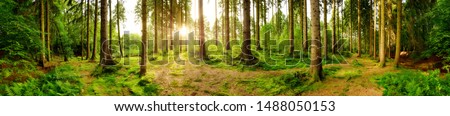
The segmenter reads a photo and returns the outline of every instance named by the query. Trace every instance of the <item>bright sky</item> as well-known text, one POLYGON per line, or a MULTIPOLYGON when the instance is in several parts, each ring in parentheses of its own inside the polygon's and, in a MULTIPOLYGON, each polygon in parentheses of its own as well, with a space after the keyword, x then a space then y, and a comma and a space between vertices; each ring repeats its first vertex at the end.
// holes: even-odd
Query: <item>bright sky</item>
MULTIPOLYGON (((124 6, 126 11, 125 11, 127 19, 121 26, 122 30, 126 31, 130 31, 130 33, 134 33, 141 34, 141 22, 136 22, 136 16, 134 10, 135 7, 137 3, 137 0, 124 0, 124 6)), ((203 12, 206 19, 206 21, 210 22, 210 24, 214 24, 215 12, 215 0, 203 0, 203 12)), ((191 10, 190 12, 193 18, 197 20, 198 14, 198 1, 196 0, 192 0, 191 10)), ((287 12, 287 2, 283 2, 281 10, 286 16, 287 12)), ((271 20, 272 14, 273 14, 271 9, 269 9, 267 15, 269 20, 270 18, 271 20)), ((222 12, 221 8, 217 5, 219 7, 217 10, 217 16, 220 17, 222 12)), ((310 17, 310 12, 309 14, 310 8, 310 4, 309 0, 307 1, 308 7, 307 5, 308 13, 308 17, 310 17)), ((113 5, 115 6, 116 2, 116 0, 111 0, 113 5)), ((331 17, 331 13, 329 13, 327 17, 329 21, 331 17)), ((242 17, 242 14, 239 14, 239 17, 242 17)), ((253 11, 251 11, 251 15, 253 15, 253 11)), ((114 9, 116 7, 113 7, 113 11, 114 9)))

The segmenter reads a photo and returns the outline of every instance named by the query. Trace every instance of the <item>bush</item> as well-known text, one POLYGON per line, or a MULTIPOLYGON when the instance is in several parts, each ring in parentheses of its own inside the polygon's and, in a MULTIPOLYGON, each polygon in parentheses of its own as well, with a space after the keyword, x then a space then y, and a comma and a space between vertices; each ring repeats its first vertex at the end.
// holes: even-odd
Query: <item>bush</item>
POLYGON ((428 72, 427 74, 420 72, 407 71, 403 71, 399 73, 388 73, 382 76, 377 78, 378 84, 384 88, 383 95, 392 96, 435 96, 450 95, 450 76, 448 75, 444 78, 439 78, 440 71, 438 70, 428 72))
POLYGON ((245 83, 251 91, 256 91, 261 93, 259 94, 268 95, 299 95, 303 92, 307 90, 308 90, 309 85, 309 81, 310 82, 308 78, 310 77, 308 73, 304 72, 296 72, 294 73, 290 73, 275 77, 268 77, 258 78, 247 81, 244 81, 248 83, 245 83))

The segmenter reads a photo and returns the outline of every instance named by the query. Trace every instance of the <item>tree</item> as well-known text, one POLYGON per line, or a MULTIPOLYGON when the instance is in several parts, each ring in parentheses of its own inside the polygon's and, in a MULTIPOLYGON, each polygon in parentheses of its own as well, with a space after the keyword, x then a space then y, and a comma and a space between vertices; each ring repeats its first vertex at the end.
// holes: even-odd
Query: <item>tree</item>
POLYGON ((321 55, 321 49, 320 28, 320 15, 319 4, 319 0, 312 0, 311 2, 310 0, 311 10, 311 23, 312 27, 311 32, 312 30, 311 47, 311 58, 310 73, 312 76, 314 81, 320 81, 323 77, 322 71, 322 67, 321 60, 322 62, 321 55))
POLYGON ((324 8, 324 19, 323 17, 324 23, 324 28, 323 30, 324 40, 323 44, 324 42, 324 51, 323 49, 324 58, 327 58, 327 25, 328 27, 327 22, 327 13, 328 15, 327 11, 328 5, 327 1, 329 0, 323 0, 324 8))
POLYGON ((158 12, 159 7, 157 6, 159 6, 157 2, 159 0, 154 0, 154 8, 155 6, 154 10, 153 15, 154 13, 154 24, 155 22, 154 27, 154 44, 153 53, 156 54, 158 53, 158 29, 159 31, 158 24, 158 20, 159 10, 158 12))
POLYGON ((303 50, 306 54, 308 51, 308 41, 307 37, 308 39, 307 28, 307 1, 305 0, 303 0, 303 20, 302 18, 303 22, 303 50))
POLYGON ((94 32, 93 37, 94 35, 93 40, 93 49, 92 54, 91 61, 94 61, 96 58, 96 52, 97 46, 96 48, 97 42, 97 31, 98 15, 98 0, 95 0, 94 15, 94 32))
MULTIPOLYGON (((290 56, 294 56, 294 20, 293 18, 294 16, 292 4, 293 0, 289 0, 289 9, 288 7, 289 11, 289 31, 290 47, 290 51, 289 49, 290 56)), ((259 18, 257 18, 257 22, 259 23, 259 18)), ((257 33, 257 38, 258 36, 259 37, 259 33, 257 33)), ((259 40, 259 38, 258 37, 257 41, 259 40)), ((256 25, 259 26, 259 25, 260 24, 256 25)), ((260 29, 256 30, 259 31, 259 30, 260 29)), ((258 2, 257 4, 259 4, 258 2)), ((259 43, 258 41, 257 43, 259 43)))
POLYGON ((243 42, 241 48, 241 52, 242 50, 240 57, 241 55, 241 61, 242 61, 246 64, 254 64, 256 60, 256 57, 253 56, 251 50, 251 42, 250 20, 250 0, 243 0, 243 17, 244 15, 243 22, 243 42))
POLYGON ((141 9, 142 9, 141 11, 142 17, 141 15, 142 21, 142 41, 141 52, 140 69, 140 75, 143 76, 146 74, 147 58, 147 14, 148 16, 147 7, 147 0, 142 0, 141 9))
POLYGON ((111 65, 115 64, 113 60, 112 59, 111 52, 109 48, 110 45, 109 44, 107 40, 108 40, 107 26, 108 20, 107 21, 108 11, 107 7, 108 5, 107 0, 101 0, 101 30, 100 28, 101 34, 100 36, 101 40, 101 44, 102 48, 101 53, 103 54, 103 58, 100 61, 101 64, 106 65, 111 65))
POLYGON ((376 33, 376 21, 377 23, 376 16, 377 0, 375 0, 373 4, 374 6, 373 5, 374 10, 373 23, 374 21, 373 26, 374 26, 373 29, 374 32, 372 33, 374 34, 373 39, 373 56, 375 60, 377 55, 376 54, 377 49, 376 51, 376 36, 377 38, 376 33))
POLYGON ((203 0, 199 0, 198 6, 199 22, 199 34, 200 44, 199 42, 200 46, 200 57, 202 60, 207 59, 205 47, 205 42, 204 38, 205 34, 204 30, 204 26, 203 9, 203 0))
POLYGON ((51 42, 50 35, 51 37, 50 29, 51 25, 50 27, 50 10, 49 6, 50 8, 49 2, 51 1, 47 0, 46 3, 46 19, 47 29, 46 27, 47 31, 46 29, 47 37, 47 53, 48 51, 47 61, 51 61, 51 50, 50 48, 51 42))
POLYGON ((337 25, 336 21, 337 23, 336 19, 336 15, 337 11, 336 10, 337 4, 337 0, 333 0, 333 8, 332 19, 333 21, 332 26, 333 24, 332 29, 333 27, 332 34, 332 38, 331 42, 332 40, 332 46, 331 44, 332 50, 330 51, 334 54, 335 54, 335 50, 336 44, 335 46, 336 42, 335 44, 336 40, 336 28, 337 30, 336 25, 337 25))
POLYGON ((358 37, 358 53, 357 57, 360 57, 361 55, 361 9, 360 0, 358 0, 357 3, 358 7, 356 8, 358 8, 357 13, 358 11, 358 17, 357 22, 358 24, 357 23, 358 29, 358 35, 357 33, 358 37))
MULTIPOLYGON (((112 15, 112 6, 111 8, 112 4, 111 0, 108 1, 109 11, 109 44, 113 44, 112 43, 112 32, 113 28, 112 25, 113 27, 112 20, 113 22, 112 15)), ((110 48, 109 52, 110 51, 112 50, 111 45, 109 45, 109 50, 110 48)))
POLYGON ((385 24, 385 0, 381 0, 380 3, 380 5, 381 9, 380 7, 381 12, 380 14, 381 20, 381 24, 379 24, 380 26, 380 37, 379 52, 380 50, 379 54, 380 60, 379 65, 380 67, 384 67, 385 65, 385 30, 384 32, 385 24))
MULTIPOLYGON (((261 6, 260 0, 256 0, 256 27, 255 25, 256 29, 256 49, 258 50, 262 50, 260 43, 260 19, 261 13, 260 15, 261 10, 260 12, 261 9, 260 4, 261 6)), ((290 3, 291 5, 291 7, 290 7, 292 11, 292 3, 290 3)))
POLYGON ((352 49, 353 34, 353 21, 352 23, 353 15, 353 5, 352 0, 350 0, 350 14, 349 12, 350 16, 350 19, 349 17, 350 21, 349 20, 350 24, 350 36, 349 45, 350 53, 352 53, 353 47, 352 49))
POLYGON ((401 26, 402 28, 401 22, 402 6, 402 0, 397 0, 397 24, 396 45, 395 57, 395 61, 394 63, 397 68, 399 63, 400 58, 400 54, 401 42, 401 26))
POLYGON ((90 23, 90 0, 87 0, 87 5, 86 18, 87 16, 86 21, 87 25, 86 28, 87 26, 86 31, 86 40, 87 38, 86 43, 86 48, 87 46, 86 53, 86 60, 89 59, 90 49, 90 41, 89 39, 90 35, 89 37, 90 33, 90 25, 89 27, 90 23))
POLYGON ((230 32, 229 27, 230 26, 229 21, 229 0, 225 0, 225 42, 226 46, 225 48, 226 50, 230 50, 231 49, 229 41, 230 35, 229 36, 230 32))
POLYGON ((120 34, 120 22, 124 20, 125 16, 124 17, 125 9, 122 4, 119 0, 117 0, 115 12, 114 14, 116 15, 116 21, 118 33, 118 38, 119 46, 120 56, 123 57, 123 51, 121 39, 120 34))
POLYGON ((44 10, 45 12, 44 5, 44 0, 40 0, 40 17, 41 39, 42 44, 41 53, 40 65, 43 67, 45 67, 46 58, 45 57, 45 47, 46 49, 45 42, 45 14, 44 10))

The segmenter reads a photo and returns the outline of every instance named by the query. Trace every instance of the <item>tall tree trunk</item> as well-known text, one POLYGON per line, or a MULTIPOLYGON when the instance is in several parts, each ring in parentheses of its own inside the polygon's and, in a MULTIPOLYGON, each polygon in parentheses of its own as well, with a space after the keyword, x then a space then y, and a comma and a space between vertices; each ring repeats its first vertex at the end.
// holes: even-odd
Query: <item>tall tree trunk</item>
POLYGON ((357 24, 358 26, 358 53, 357 57, 360 57, 361 55, 361 13, 360 0, 357 1, 358 8, 357 13, 358 11, 358 22, 357 20, 358 24, 357 24))
POLYGON ((376 51, 377 51, 376 48, 376 36, 377 38, 376 31, 377 31, 376 28, 376 22, 377 22, 376 18, 376 14, 377 10, 376 11, 377 7, 377 0, 375 0, 373 6, 374 4, 373 9, 374 7, 374 12, 373 21, 374 19, 373 23, 374 21, 373 28, 373 32, 374 30, 373 35, 374 33, 373 40, 373 47, 372 45, 373 49, 373 57, 375 60, 377 56, 376 51))
POLYGON ((87 9, 86 13, 87 17, 86 21, 87 25, 86 34, 87 34, 86 39, 86 49, 87 47, 86 54, 86 60, 89 59, 90 49, 90 39, 89 41, 90 33, 90 0, 87 0, 87 9))
POLYGON ((230 27, 229 20, 230 20, 229 13, 229 0, 225 0, 225 40, 226 48, 224 49, 229 50, 231 49, 229 41, 230 39, 230 29, 229 25, 230 27))
POLYGON ((379 53, 380 60, 379 65, 380 67, 384 67, 385 65, 385 29, 384 31, 385 27, 385 0, 381 0, 380 5, 381 9, 380 13, 381 17, 381 24, 379 24, 380 26, 380 43, 379 48, 380 53, 379 51, 380 55, 379 53))
POLYGON ((84 32, 83 30, 85 29, 84 25, 85 27, 84 22, 84 18, 82 17, 86 16, 85 13, 87 12, 84 12, 84 0, 82 0, 81 3, 81 10, 82 14, 81 19, 82 26, 81 37, 80 41, 81 49, 81 60, 83 60, 84 54, 84 50, 85 52, 84 47, 84 41, 83 43, 84 39, 84 32))
POLYGON ((46 46, 45 45, 45 14, 44 10, 45 12, 44 5, 44 0, 41 0, 40 3, 41 8, 40 9, 40 18, 41 34, 41 39, 42 45, 41 54, 40 65, 43 67, 45 67, 45 64, 46 60, 45 55, 46 54, 45 51, 46 46))
POLYGON ((47 37, 47 53, 48 51, 47 61, 51 61, 51 50, 50 48, 51 42, 50 35, 51 37, 50 29, 51 25, 50 27, 50 10, 49 6, 50 8, 49 3, 51 1, 47 0, 46 3, 46 19, 47 29, 46 27, 47 31, 46 29, 47 37))
POLYGON ((397 68, 399 63, 400 57, 401 41, 401 31, 402 27, 401 23, 402 9, 402 0, 397 0, 397 23, 396 44, 395 58, 395 62, 394 63, 397 68))
POLYGON ((332 29, 333 27, 332 34, 332 41, 331 39, 332 47, 331 45, 332 49, 331 50, 332 54, 335 54, 335 48, 336 44, 335 46, 336 42, 335 44, 336 40, 336 28, 337 30, 336 25, 337 25, 336 20, 336 11, 337 13, 336 8, 337 0, 333 0, 333 8, 332 19, 333 21, 332 26, 333 24, 332 29))
POLYGON ((119 0, 117 0, 116 5, 116 19, 117 23, 116 21, 118 33, 118 41, 119 45, 120 57, 123 57, 123 52, 121 39, 120 34, 120 20, 119 13, 122 12, 118 10, 120 10, 119 7, 119 0))
POLYGON ((303 0, 301 0, 299 3, 300 8, 298 9, 299 15, 299 27, 301 28, 299 32, 302 37, 300 40, 303 42, 299 43, 302 45, 302 49, 304 49, 303 40, 304 42, 303 28, 304 16, 303 18, 304 13, 303 11, 304 7, 304 3, 303 0))
POLYGON ((169 32, 168 34, 169 38, 168 42, 168 46, 170 50, 173 50, 173 37, 174 23, 173 16, 174 18, 173 6, 174 0, 170 0, 169 11, 170 15, 169 13, 169 32))
POLYGON ((324 42, 323 53, 325 60, 327 57, 327 25, 328 27, 327 22, 327 16, 328 12, 327 14, 328 7, 327 2, 329 0, 323 0, 324 8, 324 16, 323 21, 324 19, 324 27, 323 31, 324 39, 323 38, 324 42))
POLYGON ((147 60, 147 42, 147 14, 148 16, 147 7, 147 0, 142 0, 141 8, 142 10, 141 9, 142 18, 141 16, 142 24, 142 41, 141 52, 140 69, 140 75, 142 76, 146 74, 147 60))
POLYGON ((260 43, 260 19, 261 15, 260 13, 261 11, 260 0, 257 0, 256 3, 256 34, 255 32, 256 36, 256 49, 258 50, 262 50, 260 43))
POLYGON ((110 50, 112 54, 112 44, 111 46, 112 42, 112 29, 113 31, 112 26, 113 26, 112 21, 113 21, 112 18, 112 6, 111 8, 112 4, 111 0, 109 0, 108 4, 109 6, 109 45, 110 43, 109 48, 110 49, 109 52, 110 50))
POLYGON ((294 16, 292 4, 293 0, 289 0, 288 6, 289 8, 288 7, 289 11, 289 31, 290 47, 290 51, 289 49, 290 53, 289 51, 290 56, 294 56, 294 18, 293 18, 294 16))
POLYGON ((250 0, 243 0, 243 37, 243 42, 241 48, 242 53, 241 54, 241 60, 244 61, 245 64, 254 64, 254 61, 256 61, 256 58, 252 55, 251 48, 251 41, 250 18, 250 0))
POLYGON ((207 59, 205 47, 205 42, 204 37, 205 35, 204 30, 204 26, 203 9, 203 0, 199 0, 198 2, 199 2, 198 6, 199 22, 199 34, 200 44, 199 42, 200 46, 200 58, 203 60, 207 59))
POLYGON ((214 32, 215 36, 214 34, 215 38, 215 43, 216 47, 218 44, 218 40, 219 42, 218 37, 218 25, 217 10, 217 0, 215 0, 215 19, 214 24, 215 22, 214 27, 215 34, 214 32))
POLYGON ((154 43, 153 49, 153 53, 156 54, 158 53, 158 29, 159 31, 158 24, 158 20, 159 10, 158 12, 159 7, 157 6, 159 6, 157 2, 157 0, 154 0, 154 24, 155 22, 154 27, 154 34, 155 34, 153 42, 154 42, 153 45, 154 43))
POLYGON ((353 15, 353 5, 352 0, 350 0, 350 19, 349 17, 350 23, 350 36, 349 45, 350 53, 354 53, 352 52, 353 48, 352 46, 353 36, 353 21, 352 23, 353 15))
POLYGON ((311 22, 312 26, 311 33, 312 31, 311 48, 311 58, 310 73, 312 76, 314 81, 321 81, 323 77, 322 70, 322 68, 321 49, 320 28, 320 15, 319 4, 319 0, 312 0, 311 2, 310 0, 311 8, 311 22))
POLYGON ((114 61, 112 59, 111 52, 109 48, 110 45, 109 44, 107 40, 108 40, 108 32, 107 28, 108 20, 108 1, 106 0, 101 0, 101 36, 100 34, 101 38, 102 49, 101 51, 103 55, 104 58, 100 60, 103 65, 113 65, 114 63, 114 61))
POLYGON ((307 29, 308 31, 307 26, 308 26, 307 23, 307 1, 305 0, 302 1, 304 2, 303 5, 304 5, 303 8, 303 50, 306 55, 308 51, 308 38, 307 29))
POLYGON ((372 48, 371 46, 373 42, 372 40, 373 36, 373 25, 372 27, 373 23, 373 20, 371 19, 372 15, 372 11, 373 11, 371 7, 372 5, 373 7, 372 0, 368 1, 370 2, 369 8, 370 6, 369 13, 369 18, 367 19, 371 20, 369 22, 369 46, 368 44, 369 48, 369 55, 372 56, 372 48))
POLYGON ((96 58, 97 40, 97 31, 98 15, 98 0, 95 0, 94 16, 94 30, 93 37, 94 35, 93 40, 93 49, 92 54, 91 61, 94 61, 96 58))

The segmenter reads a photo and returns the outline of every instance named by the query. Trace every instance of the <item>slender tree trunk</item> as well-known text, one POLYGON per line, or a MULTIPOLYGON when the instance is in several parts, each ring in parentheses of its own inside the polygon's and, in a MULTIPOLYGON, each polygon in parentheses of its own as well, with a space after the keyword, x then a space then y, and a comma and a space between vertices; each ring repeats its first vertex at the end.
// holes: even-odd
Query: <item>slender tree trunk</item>
POLYGON ((97 31, 98 15, 98 0, 95 0, 94 16, 94 31, 93 35, 94 33, 93 37, 94 35, 93 40, 93 50, 92 54, 91 61, 94 61, 96 58, 97 40, 97 31))
POLYGON ((250 18, 250 0, 243 0, 243 37, 243 42, 241 48, 242 53, 241 54, 241 60, 244 61, 245 64, 254 64, 254 61, 256 61, 256 57, 253 56, 251 50, 251 41, 250 18))
POLYGON ((204 30, 204 26, 203 9, 203 0, 199 0, 198 8, 199 20, 199 34, 200 44, 199 42, 200 46, 200 58, 203 60, 207 59, 205 47, 205 42, 204 37, 205 35, 204 30))
POLYGON ((336 52, 336 23, 337 25, 336 20, 336 8, 337 0, 333 0, 333 14, 332 18, 333 22, 333 31, 331 35, 332 36, 331 43, 331 53, 335 54, 336 52))
MULTIPOLYGON (((372 56, 372 48, 371 46, 373 42, 372 40, 373 36, 373 29, 374 29, 372 25, 373 25, 373 20, 369 19, 372 17, 372 10, 373 12, 372 8, 370 8, 369 13, 369 18, 367 19, 371 20, 369 22, 370 27, 369 25, 369 46, 368 44, 369 48, 369 55, 372 56)), ((370 7, 371 7, 373 6, 372 1, 373 0, 370 0, 370 4, 371 2, 370 7)))
POLYGON ((174 16, 173 5, 174 1, 173 3, 174 0, 170 0, 170 3, 169 8, 170 6, 169 13, 170 13, 169 16, 169 32, 168 34, 169 38, 168 42, 168 46, 170 50, 173 50, 173 38, 174 22, 173 18, 174 16))
POLYGON ((142 41, 141 52, 140 69, 140 75, 142 76, 146 75, 147 59, 147 40, 147 14, 148 16, 147 9, 147 0, 142 0, 141 8, 142 10, 141 9, 142 18, 141 16, 142 24, 142 41))
POLYGON ((225 40, 226 48, 224 49, 229 50, 231 49, 229 41, 230 39, 230 31, 229 27, 230 29, 229 25, 230 27, 229 20, 230 20, 229 17, 230 19, 229 14, 229 0, 225 0, 225 40))
POLYGON ((380 12, 381 17, 380 32, 381 33, 380 38, 380 43, 379 48, 380 50, 379 49, 380 53, 379 51, 380 62, 379 66, 382 67, 386 66, 385 65, 385 30, 384 32, 385 24, 385 0, 381 0, 380 5, 381 9, 380 10, 381 14, 380 12))
POLYGON ((86 60, 89 59, 90 49, 90 38, 89 40, 90 34, 90 0, 87 0, 87 9, 86 13, 87 17, 86 21, 87 25, 86 34, 87 34, 86 39, 86 48, 87 46, 86 55, 86 60))
POLYGON ((82 28, 83 30, 81 32, 81 38, 80 42, 81 48, 81 60, 83 60, 84 54, 84 50, 85 52, 84 47, 84 41, 83 43, 84 39, 84 31, 83 31, 85 28, 84 21, 83 17, 86 16, 84 10, 83 12, 84 8, 84 0, 82 0, 81 3, 81 12, 83 13, 81 17, 82 28))
POLYGON ((352 46, 353 36, 353 21, 352 23, 353 15, 353 5, 352 0, 350 0, 350 19, 349 17, 350 21, 350 40, 349 45, 350 53, 354 53, 352 52, 353 48, 352 46))
POLYGON ((357 9, 358 15, 358 25, 357 23, 358 27, 358 53, 357 57, 360 57, 361 55, 361 13, 360 0, 357 1, 358 3, 357 2, 358 6, 358 11, 357 9))
POLYGON ((108 40, 108 32, 107 28, 108 20, 108 5, 107 0, 101 0, 101 43, 102 48, 101 52, 102 52, 104 58, 100 60, 102 61, 100 62, 104 65, 102 66, 109 65, 113 65, 115 64, 113 60, 112 59, 111 52, 109 48, 110 45, 109 44, 107 40, 108 40))
POLYGON ((376 40, 377 34, 376 36, 377 32, 376 34, 377 28, 376 30, 376 25, 377 19, 376 21, 377 6, 377 0, 374 1, 374 5, 373 9, 374 7, 374 13, 375 11, 373 18, 374 22, 373 26, 374 30, 373 44, 372 48, 373 46, 373 57, 375 60, 377 56, 376 51, 377 51, 376 46, 376 40))
POLYGON ((327 1, 329 0, 323 0, 324 8, 324 19, 323 17, 324 23, 324 27, 323 31, 324 39, 323 38, 324 42, 323 53, 325 60, 327 57, 327 47, 328 49, 327 44, 327 25, 328 27, 327 22, 327 13, 328 15, 327 11, 328 9, 328 5, 327 1))
POLYGON ((402 9, 402 0, 397 0, 397 24, 396 45, 395 59, 395 63, 394 63, 396 67, 398 67, 400 58, 401 41, 401 31, 402 27, 401 23, 402 9))
POLYGON ((256 34, 255 32, 256 36, 256 49, 258 50, 262 50, 260 43, 260 19, 261 15, 260 13, 261 11, 260 0, 257 0, 256 3, 256 34))
POLYGON ((322 65, 321 60, 322 62, 321 55, 321 49, 320 28, 320 15, 319 4, 319 0, 312 0, 311 2, 310 0, 311 8, 311 22, 312 26, 311 33, 312 31, 311 48, 311 58, 310 73, 312 76, 314 81, 321 81, 323 77, 322 70, 322 65))
POLYGON ((117 0, 116 5, 116 19, 117 23, 116 21, 118 33, 118 39, 119 45, 120 57, 123 57, 123 52, 121 39, 120 34, 120 18, 119 13, 122 12, 118 10, 120 10, 119 7, 119 0, 117 0))
POLYGON ((299 43, 302 45, 302 49, 304 49, 303 40, 304 42, 303 28, 304 16, 303 18, 304 12, 303 13, 304 9, 303 11, 304 7, 304 3, 303 0, 301 0, 299 3, 300 8, 298 10, 300 16, 299 17, 299 25, 300 23, 299 27, 301 28, 299 32, 302 37, 300 40, 303 42, 299 43))
POLYGON ((293 18, 294 16, 292 4, 293 0, 289 0, 288 6, 289 8, 288 7, 289 11, 289 31, 290 47, 290 56, 294 56, 294 18, 293 18))
POLYGON ((155 34, 153 42, 154 42, 153 51, 154 54, 157 54, 158 52, 158 29, 159 31, 158 24, 158 20, 159 10, 158 12, 159 7, 157 6, 159 6, 157 2, 157 0, 154 0, 154 8, 155 6, 154 11, 155 9, 154 14, 154 34, 155 34))
POLYGON ((217 47, 218 43, 218 40, 219 42, 218 37, 218 25, 217 10, 217 0, 215 0, 215 19, 214 23, 216 24, 214 24, 215 36, 214 34, 215 38, 215 44, 217 47))
POLYGON ((51 61, 51 50, 50 48, 51 42, 50 35, 51 37, 50 29, 51 25, 50 27, 50 14, 51 16, 50 12, 49 3, 51 1, 47 0, 46 3, 46 19, 47 29, 46 27, 47 31, 46 29, 47 33, 47 50, 48 54, 47 61, 51 61))
POLYGON ((304 5, 303 8, 303 14, 304 12, 303 17, 303 50, 306 55, 308 51, 308 36, 307 31, 308 33, 307 25, 308 27, 307 22, 308 22, 307 19, 307 0, 303 0, 304 3, 302 4, 304 5))
POLYGON ((111 8, 112 4, 111 0, 108 1, 109 9, 109 44, 111 45, 108 46, 110 50, 108 51, 111 51, 112 54, 112 44, 111 46, 112 42, 112 29, 113 31, 112 26, 113 26, 112 21, 113 21, 112 18, 112 6, 111 8))
POLYGON ((45 57, 45 47, 46 49, 45 42, 45 16, 44 1, 42 0, 40 2, 41 9, 40 7, 40 18, 41 34, 41 39, 42 45, 41 54, 40 65, 43 67, 45 67, 46 58, 45 57))

